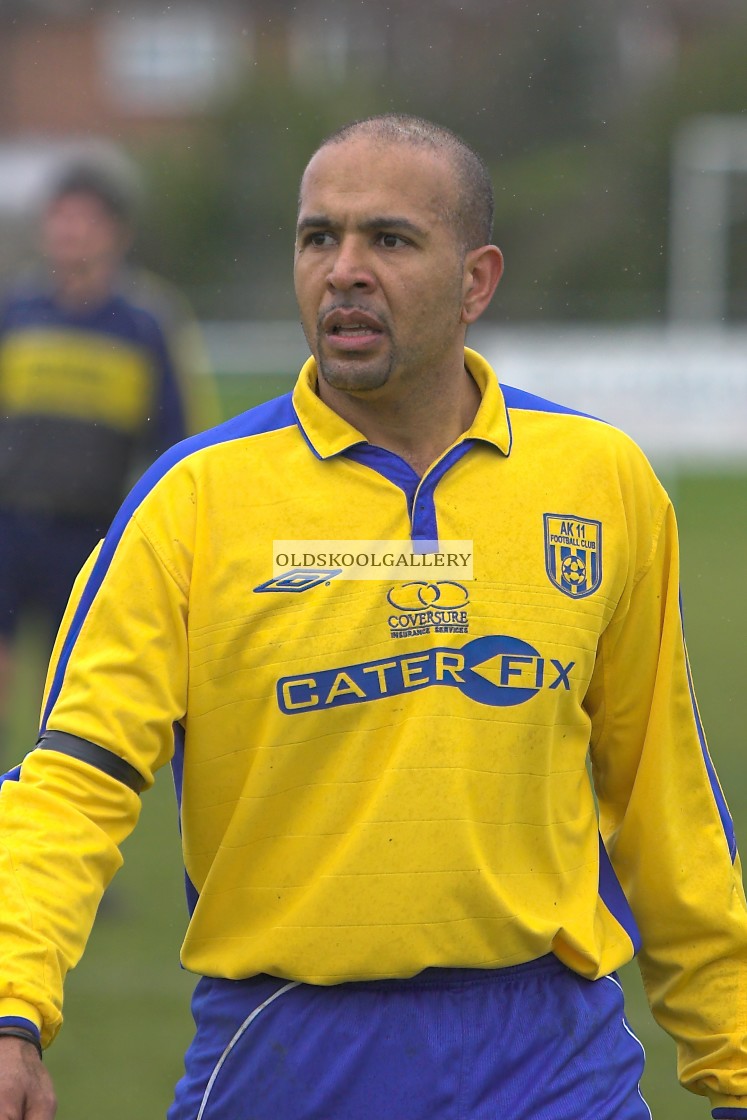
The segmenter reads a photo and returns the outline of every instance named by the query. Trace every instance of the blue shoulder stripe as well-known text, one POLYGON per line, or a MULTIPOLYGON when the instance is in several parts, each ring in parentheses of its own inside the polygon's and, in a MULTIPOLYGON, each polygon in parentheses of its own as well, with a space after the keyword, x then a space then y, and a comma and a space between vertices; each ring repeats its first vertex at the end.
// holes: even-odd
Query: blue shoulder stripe
POLYGON ((291 400, 292 395, 288 393, 249 410, 207 431, 191 437, 175 445, 162 455, 145 473, 126 498, 107 533, 65 637, 51 685, 48 699, 42 719, 40 734, 46 732, 49 715, 59 695, 71 654, 91 606, 102 584, 122 536, 133 515, 151 491, 172 468, 188 457, 209 447, 294 426, 297 422, 291 400))
POLYGON ((524 390, 500 383, 507 408, 511 409, 571 415, 597 420, 600 418, 591 415, 548 400, 524 390))
POLYGON ((18 781, 20 777, 21 765, 19 764, 10 770, 0 775, 0 787, 2 787, 3 783, 7 781, 18 781))

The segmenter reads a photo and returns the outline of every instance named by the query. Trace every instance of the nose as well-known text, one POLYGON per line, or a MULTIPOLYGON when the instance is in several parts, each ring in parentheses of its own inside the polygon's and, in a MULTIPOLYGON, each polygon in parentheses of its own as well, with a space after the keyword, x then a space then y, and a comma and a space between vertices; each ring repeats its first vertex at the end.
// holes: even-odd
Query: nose
POLYGON ((328 283, 331 289, 338 291, 347 291, 353 289, 368 289, 374 286, 375 281, 366 247, 359 239, 350 237, 341 240, 332 258, 328 275, 328 283))

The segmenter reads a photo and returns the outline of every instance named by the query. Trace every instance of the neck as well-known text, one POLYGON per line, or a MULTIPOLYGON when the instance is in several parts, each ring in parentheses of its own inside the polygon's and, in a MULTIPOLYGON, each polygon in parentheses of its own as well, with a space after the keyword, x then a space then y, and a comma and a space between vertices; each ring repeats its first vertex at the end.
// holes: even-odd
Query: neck
POLYGON ((93 308, 104 303, 112 293, 114 274, 112 269, 108 267, 104 268, 85 263, 81 265, 65 268, 57 268, 53 270, 53 278, 57 300, 64 306, 73 310, 93 308))
POLYGON ((331 388, 320 377, 319 392, 323 400, 341 416, 359 430, 370 443, 395 453, 404 460, 422 477, 433 463, 471 426, 481 402, 480 390, 463 365, 456 376, 451 375, 436 384, 431 383, 427 391, 420 385, 407 395, 363 394, 355 395, 331 388))

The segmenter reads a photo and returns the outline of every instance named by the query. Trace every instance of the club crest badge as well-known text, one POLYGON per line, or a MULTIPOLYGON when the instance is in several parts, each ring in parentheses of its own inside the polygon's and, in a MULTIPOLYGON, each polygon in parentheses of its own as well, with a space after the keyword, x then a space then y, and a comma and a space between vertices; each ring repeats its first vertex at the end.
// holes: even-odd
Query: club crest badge
POLYGON ((544 514, 544 536, 546 571, 553 585, 571 598, 584 598, 595 592, 600 585, 602 577, 602 522, 568 515, 544 514))

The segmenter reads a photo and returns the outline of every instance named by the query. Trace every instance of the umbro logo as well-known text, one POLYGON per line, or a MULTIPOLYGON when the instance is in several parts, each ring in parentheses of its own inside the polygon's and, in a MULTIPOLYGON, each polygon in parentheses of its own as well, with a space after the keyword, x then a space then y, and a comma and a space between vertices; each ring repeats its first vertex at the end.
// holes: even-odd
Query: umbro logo
POLYGON ((327 584, 332 579, 342 574, 343 568, 311 568, 297 567, 268 580, 253 589, 257 593, 273 592, 284 593, 299 593, 307 591, 322 584, 327 584))

